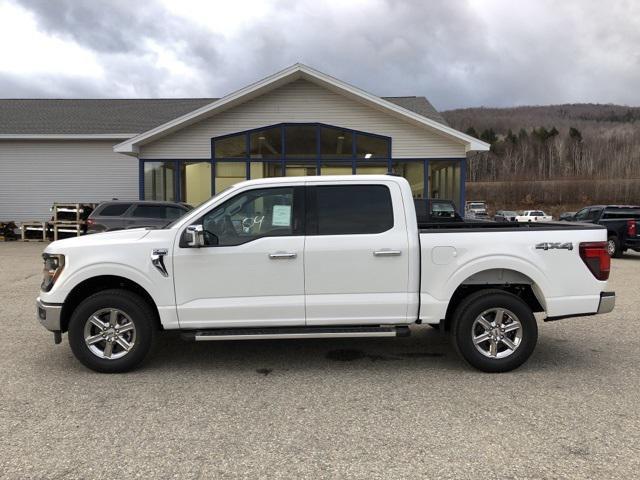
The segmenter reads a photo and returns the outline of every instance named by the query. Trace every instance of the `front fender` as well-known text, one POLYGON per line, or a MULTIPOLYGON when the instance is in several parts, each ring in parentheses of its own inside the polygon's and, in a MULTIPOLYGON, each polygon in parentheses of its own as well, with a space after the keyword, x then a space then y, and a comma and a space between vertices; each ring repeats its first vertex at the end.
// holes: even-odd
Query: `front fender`
POLYGON ((94 264, 86 265, 70 273, 69 276, 61 277, 52 290, 52 291, 40 294, 42 299, 50 303, 64 303, 70 292, 81 283, 92 278, 100 276, 115 276, 125 278, 139 285, 146 290, 157 305, 161 305, 160 300, 158 285, 162 280, 157 278, 152 282, 148 275, 136 268, 125 264, 114 262, 102 262, 94 264))

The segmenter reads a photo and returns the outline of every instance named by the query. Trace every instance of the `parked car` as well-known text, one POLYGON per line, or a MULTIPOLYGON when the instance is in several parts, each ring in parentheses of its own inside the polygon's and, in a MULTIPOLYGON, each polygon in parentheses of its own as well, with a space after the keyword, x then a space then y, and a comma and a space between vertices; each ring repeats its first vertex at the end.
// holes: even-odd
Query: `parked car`
POLYGON ((486 219, 488 218, 487 207, 486 202, 482 201, 466 201, 465 204, 465 218, 472 218, 486 219))
POLYGON ((547 222, 553 220, 552 216, 546 215, 543 211, 539 210, 525 210, 522 215, 516 215, 516 222, 524 222, 528 223, 533 222, 547 222))
POLYGON ((413 199, 419 226, 426 224, 440 222, 444 223, 453 222, 462 222, 463 220, 461 216, 457 213, 455 204, 452 201, 439 199, 413 199))
POLYGON ((59 344, 65 331, 75 357, 89 368, 102 372, 121 372, 134 368, 148 355, 157 329, 181 331, 183 338, 195 341, 411 336, 410 324, 441 324, 441 331, 450 333, 458 351, 467 362, 483 371, 500 372, 515 369, 529 358, 537 341, 536 313, 547 320, 609 312, 614 308, 615 294, 606 290, 610 266, 605 229, 599 225, 561 224, 503 224, 495 222, 467 222, 433 223, 427 228, 419 228, 410 184, 403 178, 381 175, 269 178, 238 183, 164 228, 123 230, 56 241, 46 246, 44 276, 36 312, 41 323, 54 333, 54 341, 59 344))
POLYGON ((559 219, 561 221, 574 221, 575 219, 576 212, 575 211, 571 211, 569 212, 564 212, 560 214, 559 219))
POLYGON ((151 227, 160 228, 183 215, 192 209, 190 205, 183 203, 156 201, 108 201, 100 204, 89 216, 87 220, 87 233, 96 233, 115 230, 145 227, 151 227))
POLYGON ((518 214, 514 211, 500 210, 499 209, 494 216, 494 220, 496 221, 507 222, 515 222, 518 214))
POLYGON ((601 225, 607 228, 608 236, 608 252, 613 257, 621 257, 626 250, 630 249, 640 252, 640 231, 639 227, 640 219, 640 206, 624 205, 597 205, 583 208, 573 217, 574 221, 585 223, 591 223, 601 225))

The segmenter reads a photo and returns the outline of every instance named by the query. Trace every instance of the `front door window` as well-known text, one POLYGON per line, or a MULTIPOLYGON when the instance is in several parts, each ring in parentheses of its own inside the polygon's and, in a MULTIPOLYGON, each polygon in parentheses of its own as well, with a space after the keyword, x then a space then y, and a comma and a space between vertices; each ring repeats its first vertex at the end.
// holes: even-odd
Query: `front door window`
POLYGON ((240 194, 227 201, 210 212, 203 217, 203 228, 205 232, 205 242, 207 246, 229 246, 243 244, 262 237, 285 236, 294 235, 293 187, 251 190, 240 194))

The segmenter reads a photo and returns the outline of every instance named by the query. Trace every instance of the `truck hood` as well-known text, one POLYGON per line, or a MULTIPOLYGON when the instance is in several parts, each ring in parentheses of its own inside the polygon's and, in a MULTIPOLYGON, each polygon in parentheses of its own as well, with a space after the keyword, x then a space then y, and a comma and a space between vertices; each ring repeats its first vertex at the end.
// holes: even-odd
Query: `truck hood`
POLYGON ((138 241, 148 235, 151 230, 144 228, 136 228, 138 229, 119 230, 117 231, 92 234, 79 237, 74 237, 53 242, 46 247, 45 252, 50 253, 59 253, 64 250, 72 248, 91 246, 115 245, 138 241))

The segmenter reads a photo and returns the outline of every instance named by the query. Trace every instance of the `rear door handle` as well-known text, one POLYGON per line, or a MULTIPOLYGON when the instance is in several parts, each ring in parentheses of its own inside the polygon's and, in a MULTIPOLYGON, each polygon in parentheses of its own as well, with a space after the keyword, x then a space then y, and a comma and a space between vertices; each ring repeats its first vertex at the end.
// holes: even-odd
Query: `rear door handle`
POLYGON ((269 258, 272 259, 293 259, 297 257, 297 253, 293 252, 277 252, 269 254, 269 258))
POLYGON ((398 256, 402 255, 400 250, 382 249, 380 250, 374 251, 373 254, 375 256, 398 256))

